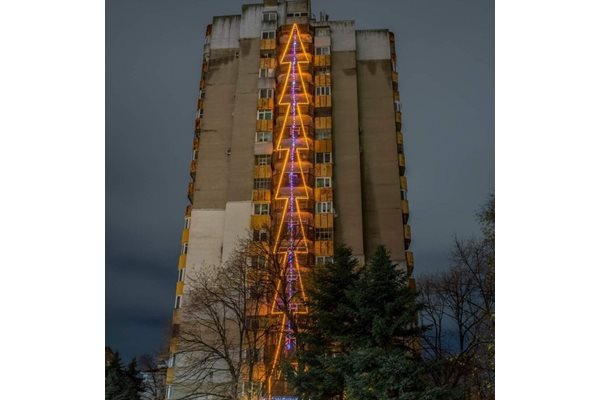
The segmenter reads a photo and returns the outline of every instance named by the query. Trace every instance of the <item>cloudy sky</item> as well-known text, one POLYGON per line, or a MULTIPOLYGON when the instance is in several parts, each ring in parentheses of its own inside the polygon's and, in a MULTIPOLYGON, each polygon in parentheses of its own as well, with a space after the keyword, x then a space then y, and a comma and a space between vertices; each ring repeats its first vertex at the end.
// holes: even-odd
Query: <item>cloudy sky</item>
MULTIPOLYGON (((177 276, 177 263, 186 197, 197 91, 205 29, 214 15, 238 14, 241 4, 260 1, 213 0, 106 0, 106 344, 120 351, 127 358, 158 349, 166 339, 177 276)), ((479 231, 473 214, 494 190, 494 3, 489 0, 313 0, 313 11, 326 10, 331 19, 355 19, 359 28, 389 28, 396 34, 406 156, 415 270, 417 275, 445 268, 453 236, 468 237, 479 231)))

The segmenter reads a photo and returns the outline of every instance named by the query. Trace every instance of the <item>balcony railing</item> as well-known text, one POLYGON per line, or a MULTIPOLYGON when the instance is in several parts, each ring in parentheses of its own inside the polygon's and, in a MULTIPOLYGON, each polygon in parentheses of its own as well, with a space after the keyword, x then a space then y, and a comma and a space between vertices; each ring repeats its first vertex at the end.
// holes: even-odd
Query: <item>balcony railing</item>
POLYGON ((404 224, 404 234, 405 248, 408 249, 410 245, 411 241, 411 229, 410 225, 406 224, 405 226, 404 224))
POLYGON ((408 221, 409 217, 409 205, 408 200, 401 200, 401 206, 403 217, 403 218, 405 225, 408 221))
POLYGON ((409 277, 413 275, 412 274, 414 269, 414 256, 412 251, 406 251, 407 274, 409 277))

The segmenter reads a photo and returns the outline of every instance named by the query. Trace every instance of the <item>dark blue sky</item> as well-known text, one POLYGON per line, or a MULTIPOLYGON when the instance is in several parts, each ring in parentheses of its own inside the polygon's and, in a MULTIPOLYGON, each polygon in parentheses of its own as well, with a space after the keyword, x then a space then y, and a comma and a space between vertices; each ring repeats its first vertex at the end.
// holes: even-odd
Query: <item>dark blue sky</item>
MULTIPOLYGON (((183 223, 197 92, 205 27, 214 15, 238 14, 241 4, 254 1, 222 0, 106 0, 106 344, 121 351, 126 358, 155 350, 166 340, 175 287, 180 236, 183 223)), ((406 158, 415 269, 417 275, 447 267, 447 254, 454 236, 467 237, 479 233, 474 213, 494 190, 494 2, 484 0, 313 0, 313 11, 326 10, 331 19, 355 19, 359 28, 389 28, 396 33, 406 158)))

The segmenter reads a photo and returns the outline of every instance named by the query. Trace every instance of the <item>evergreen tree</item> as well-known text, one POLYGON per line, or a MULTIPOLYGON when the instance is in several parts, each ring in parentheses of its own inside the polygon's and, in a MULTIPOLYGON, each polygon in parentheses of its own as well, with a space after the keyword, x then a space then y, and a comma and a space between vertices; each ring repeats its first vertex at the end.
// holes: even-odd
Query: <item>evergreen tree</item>
POLYGON ((430 387, 425 377, 426 366, 418 353, 418 342, 422 329, 415 323, 419 308, 416 302, 416 294, 408 288, 406 274, 398 270, 383 247, 378 248, 375 254, 364 268, 359 268, 350 250, 342 247, 336 251, 333 264, 315 268, 311 276, 309 325, 299 337, 299 346, 297 351, 298 367, 296 371, 289 370, 290 382, 302 399, 321 400, 336 398, 354 400, 447 400, 457 398, 455 394, 442 388, 430 387))
POLYGON ((124 369, 119 352, 116 352, 111 363, 105 367, 105 400, 140 400, 140 393, 142 390, 142 380, 139 376, 139 372, 135 358, 130 363, 126 369, 124 369))

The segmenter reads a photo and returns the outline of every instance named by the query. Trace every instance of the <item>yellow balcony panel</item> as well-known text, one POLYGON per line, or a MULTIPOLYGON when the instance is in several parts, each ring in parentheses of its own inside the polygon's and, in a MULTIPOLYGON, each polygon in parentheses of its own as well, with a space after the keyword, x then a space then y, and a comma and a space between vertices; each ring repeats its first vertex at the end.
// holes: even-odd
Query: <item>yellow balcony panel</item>
POLYGON ((260 44, 260 49, 263 50, 274 50, 276 47, 276 40, 274 39, 261 39, 260 44))
POLYGON ((268 215, 252 215, 251 218, 251 228, 256 230, 264 228, 270 228, 271 224, 271 217, 268 215))
POLYGON ((264 202, 270 202, 271 200, 271 190, 269 189, 255 189, 257 190, 253 190, 252 201, 257 202, 263 201, 264 202))
POLYGON ((193 178, 195 177, 197 170, 197 160, 192 160, 190 164, 190 174, 192 177, 193 178))
POLYGON ((405 168, 406 164, 405 158, 404 154, 399 154, 398 157, 399 162, 399 166, 402 168, 405 168))
POLYGON ((326 164, 316 163, 314 169, 314 173, 315 177, 328 177, 332 176, 332 174, 333 164, 326 164))
POLYGON ((186 260, 187 256, 186 254, 181 254, 179 257, 178 265, 178 269, 181 269, 185 268, 186 264, 186 260))
POLYGON ((316 75, 315 78, 315 86, 331 86, 331 76, 329 75, 316 75))
POLYGON ((314 198, 315 202, 333 201, 333 189, 331 188, 315 188, 314 192, 315 194, 314 198))
POLYGON ((401 121, 401 112, 397 111, 396 113, 395 111, 395 121, 396 123, 400 123, 401 121))
POLYGON ((183 295, 184 283, 185 282, 178 281, 176 285, 176 295, 183 295))
POLYGON ((409 278, 412 274, 414 269, 414 256, 412 251, 406 251, 407 275, 408 274, 409 278))
POLYGON ((175 325, 180 323, 181 321, 181 309, 175 309, 172 316, 172 324, 175 325))
POLYGON ((407 191, 408 191, 407 186, 407 180, 406 176, 400 176, 400 186, 402 190, 407 191))
POLYGON ((411 291, 415 292, 416 290, 416 280, 413 278, 409 278, 408 283, 408 287, 409 287, 411 291))
POLYGON ((260 165, 258 166, 254 166, 254 178, 271 178, 272 176, 272 169, 270 165, 260 165))
POLYGON ((272 69, 276 68, 277 63, 275 58, 261 58, 259 64, 261 69, 262 68, 272 69))
POLYGON ((332 118, 330 117, 316 117, 315 120, 315 128, 318 129, 331 129, 332 125, 332 118))
POLYGON ((314 244, 314 250, 315 256, 333 256, 334 252, 334 246, 333 241, 315 241, 314 244))
POLYGON ((189 241, 189 237, 190 233, 189 229, 185 229, 182 231, 181 242, 181 243, 185 243, 189 241))
POLYGON ((408 200, 401 200, 401 206, 403 217, 404 223, 408 222, 409 216, 409 207, 408 200))
POLYGON ((410 245, 411 241, 411 229, 410 225, 406 224, 405 226, 404 224, 404 232, 405 244, 405 248, 408 249, 410 245))
POLYGON ((258 98, 257 101, 257 109, 273 109, 274 105, 274 99, 272 98, 258 98))
POLYGON ((403 144, 403 133, 401 132, 396 132, 397 138, 397 143, 399 144, 403 144))
POLYGON ((171 368, 167 368, 166 377, 166 383, 168 384, 172 384, 174 380, 174 368, 170 367, 171 368))
POLYGON ((315 214, 314 219, 314 227, 317 228, 333 228, 334 219, 333 218, 333 214, 331 213, 325 213, 321 214, 315 214))
POLYGON ((317 66, 327 66, 331 65, 331 56, 329 55, 316 55, 314 59, 314 65, 317 66))
POLYGON ((259 131, 273 131, 273 120, 257 120, 256 123, 256 130, 259 131))
POLYGON ((396 72, 392 72, 392 80, 394 83, 398 83, 398 73, 396 72))
POLYGON ((399 101, 400 99, 399 92, 395 91, 394 94, 394 99, 395 101, 399 101))
POLYGON ((172 337, 169 343, 169 352, 171 353, 175 353, 177 350, 177 339, 172 337))
POLYGON ((315 96, 315 107, 330 107, 332 106, 331 97, 332 96, 326 95, 315 96))
POLYGON ((331 139, 328 139, 324 140, 315 140, 314 143, 314 151, 317 152, 332 152, 332 141, 331 139))

